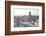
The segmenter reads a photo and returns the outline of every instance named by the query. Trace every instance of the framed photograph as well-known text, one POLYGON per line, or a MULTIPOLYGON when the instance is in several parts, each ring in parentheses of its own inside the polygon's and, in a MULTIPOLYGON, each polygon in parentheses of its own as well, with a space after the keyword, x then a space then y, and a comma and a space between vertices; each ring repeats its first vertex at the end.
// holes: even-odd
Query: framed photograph
POLYGON ((45 31, 45 8, 44 3, 40 3, 32 2, 26 2, 14 1, 5 1, 5 34, 8 35, 14 35, 23 34, 27 34, 40 33, 44 33, 45 31))

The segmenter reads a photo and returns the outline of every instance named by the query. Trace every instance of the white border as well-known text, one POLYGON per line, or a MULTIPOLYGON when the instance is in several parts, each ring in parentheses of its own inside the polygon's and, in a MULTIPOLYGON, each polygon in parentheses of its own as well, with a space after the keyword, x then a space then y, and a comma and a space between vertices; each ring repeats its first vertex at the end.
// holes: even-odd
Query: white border
POLYGON ((11 31, 23 31, 34 30, 42 30, 42 7, 40 6, 25 6, 15 5, 11 5, 11 31), (13 8, 32 8, 37 9, 38 7, 39 11, 39 19, 40 17, 39 22, 39 27, 24 27, 26 28, 22 27, 14 27, 14 17, 13 8))

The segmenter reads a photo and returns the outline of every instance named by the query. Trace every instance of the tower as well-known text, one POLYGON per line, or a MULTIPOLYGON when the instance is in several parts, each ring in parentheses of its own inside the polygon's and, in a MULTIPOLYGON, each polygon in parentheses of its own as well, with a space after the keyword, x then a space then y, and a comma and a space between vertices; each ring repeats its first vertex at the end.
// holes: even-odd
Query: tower
POLYGON ((29 10, 29 17, 31 17, 31 12, 29 10))
POLYGON ((32 18, 31 11, 29 11, 28 21, 31 22, 32 22, 32 18))

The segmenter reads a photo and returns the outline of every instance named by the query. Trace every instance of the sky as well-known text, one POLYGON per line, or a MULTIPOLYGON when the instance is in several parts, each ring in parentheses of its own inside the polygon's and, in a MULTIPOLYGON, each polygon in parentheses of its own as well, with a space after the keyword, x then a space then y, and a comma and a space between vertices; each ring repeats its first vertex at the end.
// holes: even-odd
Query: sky
POLYGON ((14 12, 13 10, 14 14, 14 16, 18 16, 29 15, 29 10, 31 13, 31 15, 35 15, 35 16, 39 15, 39 9, 35 9, 27 8, 14 8, 14 12))

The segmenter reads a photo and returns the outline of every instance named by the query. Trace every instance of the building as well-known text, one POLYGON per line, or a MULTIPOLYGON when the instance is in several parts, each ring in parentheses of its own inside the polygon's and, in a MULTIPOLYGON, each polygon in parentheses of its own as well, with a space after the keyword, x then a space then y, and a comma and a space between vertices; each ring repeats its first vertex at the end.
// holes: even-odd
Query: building
POLYGON ((29 13, 28 17, 27 15, 21 16, 16 16, 14 22, 15 20, 15 24, 16 22, 19 26, 20 22, 22 24, 26 23, 26 24, 31 22, 35 20, 31 14, 30 10, 29 13), (18 18, 17 19, 17 17, 18 17, 18 18))
POLYGON ((29 10, 29 15, 28 16, 24 15, 22 19, 19 21, 28 22, 32 22, 33 18, 30 11, 29 10))

